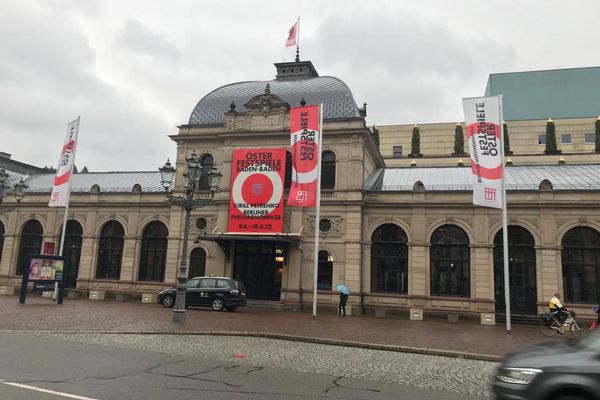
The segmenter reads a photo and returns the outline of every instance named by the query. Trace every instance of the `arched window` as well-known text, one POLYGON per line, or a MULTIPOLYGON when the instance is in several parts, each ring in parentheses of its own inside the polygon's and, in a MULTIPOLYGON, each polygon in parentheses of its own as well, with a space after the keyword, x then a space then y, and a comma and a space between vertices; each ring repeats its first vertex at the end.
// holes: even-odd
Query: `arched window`
POLYGON ((318 263, 317 286, 317 290, 332 290, 333 259, 332 255, 326 250, 321 250, 318 254, 318 263))
POLYGON ((561 255, 562 263, 562 270, 565 301, 579 303, 591 303, 596 304, 600 303, 600 234, 594 229, 587 227, 577 227, 568 231, 564 236, 562 240, 562 251, 561 255))
MULTIPOLYGON (((63 255, 69 262, 68 268, 65 272, 66 274, 66 288, 75 288, 76 286, 79 266, 81 251, 83 230, 80 224, 74 220, 68 220, 67 223, 65 235, 65 243, 63 249, 63 255)), ((59 249, 60 247, 60 240, 59 242, 59 249)), ((63 235, 59 235, 60 238, 63 235)))
POLYGON ((431 236, 430 257, 430 292, 432 296, 445 296, 470 297, 470 257, 469 240, 467 235, 460 227, 453 225, 443 225, 437 229, 431 236))
MULTIPOLYGON (((535 241, 533 237, 525 228, 518 226, 508 226, 508 244, 510 293, 511 313, 518 315, 533 315, 537 314, 536 265, 535 241)), ((494 283, 496 304, 495 309, 497 313, 504 314, 506 311, 504 275, 503 231, 499 230, 494 239, 494 283)))
POLYGON ((113 220, 106 223, 102 229, 99 244, 96 272, 96 279, 113 279, 118 280, 120 276, 124 239, 124 230, 122 226, 119 222, 113 220))
POLYGON ((193 249, 191 253, 190 258, 189 278, 205 276, 206 260, 206 253, 204 249, 199 247, 193 249))
POLYGON ((0 222, 0 261, 2 258, 2 254, 4 239, 5 230, 4 226, 2 222, 0 222))
POLYGON ((371 292, 408 293, 408 254, 407 237, 404 231, 396 225, 392 224, 384 224, 377 228, 373 234, 371 240, 371 292))
POLYGON ((43 229, 41 223, 36 220, 29 220, 24 226, 21 233, 18 258, 16 269, 16 274, 21 276, 23 263, 27 255, 40 254, 42 243, 42 235, 43 229))
POLYGON ((286 151, 285 171, 284 180, 284 188, 285 190, 289 190, 291 186, 292 172, 292 156, 290 151, 286 151))
POLYGON ((336 161, 334 153, 330 151, 325 151, 322 153, 321 170, 321 189, 335 189, 336 171, 336 161))
POLYGON ((200 163, 202 167, 202 174, 199 181, 199 190, 209 190, 210 188, 208 177, 207 173, 213 169, 214 165, 214 161, 213 156, 209 154, 206 154, 200 157, 200 163))
POLYGON ((149 224, 145 229, 143 233, 138 281, 156 281, 160 282, 164 280, 168 239, 168 229, 162 222, 154 221, 149 224))

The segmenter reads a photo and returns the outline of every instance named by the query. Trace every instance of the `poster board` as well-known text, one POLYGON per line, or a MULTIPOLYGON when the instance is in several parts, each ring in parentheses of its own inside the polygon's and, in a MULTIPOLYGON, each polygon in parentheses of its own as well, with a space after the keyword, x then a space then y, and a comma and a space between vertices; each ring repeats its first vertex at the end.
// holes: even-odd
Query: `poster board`
POLYGON ((52 256, 46 255, 27 255, 24 260, 22 280, 19 303, 24 304, 26 299, 28 282, 33 282, 36 284, 53 284, 58 281, 59 287, 59 291, 57 301, 58 304, 62 304, 64 297, 64 283, 66 275, 65 273, 67 264, 65 257, 52 256))

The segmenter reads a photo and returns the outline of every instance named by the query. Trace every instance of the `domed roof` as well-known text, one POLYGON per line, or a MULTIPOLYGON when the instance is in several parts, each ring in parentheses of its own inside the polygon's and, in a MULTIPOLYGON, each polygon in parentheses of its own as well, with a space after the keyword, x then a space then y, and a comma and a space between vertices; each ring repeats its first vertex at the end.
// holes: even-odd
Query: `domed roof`
POLYGON ((302 98, 306 99, 306 104, 316 104, 323 103, 323 119, 338 119, 360 117, 361 115, 350 90, 344 82, 334 77, 322 77, 316 76, 303 79, 277 79, 270 81, 251 81, 235 83, 223 86, 209 93, 198 102, 191 114, 189 121, 189 125, 222 124, 225 120, 225 114, 229 109, 230 103, 235 102, 237 112, 247 111, 244 105, 254 97, 264 93, 266 85, 270 85, 271 94, 279 97, 291 106, 299 106, 302 98))

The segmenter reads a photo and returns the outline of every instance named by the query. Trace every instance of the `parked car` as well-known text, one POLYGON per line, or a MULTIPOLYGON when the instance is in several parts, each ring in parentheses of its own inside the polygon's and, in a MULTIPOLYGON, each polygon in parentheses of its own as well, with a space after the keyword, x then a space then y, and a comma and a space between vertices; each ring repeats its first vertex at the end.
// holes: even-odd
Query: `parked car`
POLYGON ((600 332, 596 331, 580 339, 546 343, 528 348, 508 355, 497 370, 493 390, 498 400, 510 399, 515 400, 521 399, 536 400, 600 400, 600 332))
MULTIPOLYGON (((246 290, 242 282, 236 279, 224 277, 216 277, 207 276, 191 278, 186 284, 186 306, 208 306, 216 311, 220 311, 224 309, 228 311, 233 311, 238 307, 246 305, 246 290)), ((170 288, 162 291, 158 294, 157 302, 168 308, 175 306, 176 292, 176 288, 170 288)))

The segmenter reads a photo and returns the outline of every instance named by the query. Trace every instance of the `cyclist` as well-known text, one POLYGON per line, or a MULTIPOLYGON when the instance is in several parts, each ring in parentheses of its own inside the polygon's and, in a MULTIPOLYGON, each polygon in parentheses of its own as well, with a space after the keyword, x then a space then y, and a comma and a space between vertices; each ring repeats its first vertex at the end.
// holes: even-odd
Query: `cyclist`
POLYGON ((549 303, 550 314, 554 316, 559 321, 561 328, 567 316, 567 308, 563 306, 560 300, 560 293, 555 293, 549 303))

